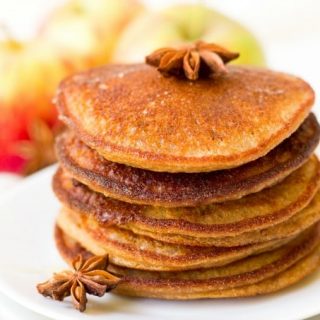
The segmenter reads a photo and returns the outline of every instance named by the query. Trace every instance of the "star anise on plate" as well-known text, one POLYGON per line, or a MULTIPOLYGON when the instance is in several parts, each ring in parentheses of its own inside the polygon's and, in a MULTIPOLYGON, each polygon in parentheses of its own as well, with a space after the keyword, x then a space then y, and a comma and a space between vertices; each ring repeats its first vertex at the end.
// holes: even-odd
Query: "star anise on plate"
POLYGON ((52 278, 45 282, 37 285, 37 289, 39 293, 46 297, 49 297, 55 300, 61 301, 66 297, 71 295, 74 307, 81 312, 85 311, 87 300, 87 294, 95 295, 100 297, 117 286, 121 279, 106 271, 108 264, 108 256, 94 256, 85 261, 81 254, 72 263, 73 271, 68 270, 58 273, 54 273, 52 278))
POLYGON ((201 76, 209 76, 215 73, 226 73, 227 71, 225 64, 232 60, 236 59, 240 55, 237 53, 228 51, 228 50, 218 45, 211 43, 207 43, 203 41, 197 41, 195 44, 182 47, 177 49, 168 47, 159 49, 155 51, 146 57, 146 63, 156 67, 159 72, 166 76, 169 75, 184 76, 190 80, 196 80, 201 76))

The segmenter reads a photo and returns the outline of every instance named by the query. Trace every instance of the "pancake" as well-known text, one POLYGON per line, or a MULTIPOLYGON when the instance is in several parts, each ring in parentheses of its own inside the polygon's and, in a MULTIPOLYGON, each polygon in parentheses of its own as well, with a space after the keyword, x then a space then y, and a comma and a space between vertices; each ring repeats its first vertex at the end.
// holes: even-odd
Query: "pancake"
POLYGON ((205 237, 190 237, 183 235, 171 233, 151 232, 141 229, 134 229, 136 233, 154 238, 158 240, 170 243, 174 243, 193 246, 205 246, 230 247, 239 246, 277 240, 289 237, 293 237, 320 220, 320 192, 318 192, 308 206, 289 219, 281 223, 264 229, 246 232, 235 236, 228 236, 219 238, 205 237))
POLYGON ((56 145, 57 155, 62 166, 75 178, 95 190, 113 198, 131 203, 155 205, 165 207, 196 206, 240 198, 248 194, 259 191, 281 180, 299 167, 309 158, 319 142, 320 128, 314 115, 310 114, 296 132, 265 156, 249 163, 233 169, 204 173, 176 173, 154 172, 131 167, 106 160, 75 137, 73 133, 67 132, 59 137, 56 145))
POLYGON ((100 193, 92 191, 87 187, 71 178, 65 171, 59 168, 53 179, 53 188, 55 193, 64 206, 87 215, 91 215, 101 224, 106 226, 113 225, 132 230, 136 233, 150 232, 155 234, 155 238, 159 234, 176 234, 194 237, 221 237, 238 235, 245 232, 262 229, 275 225, 287 220, 308 205, 319 188, 319 162, 314 155, 310 160, 277 185, 259 192, 237 200, 222 203, 196 207, 168 208, 130 204, 107 197, 100 193))
POLYGON ((282 73, 252 67, 228 66, 228 73, 224 75, 217 74, 211 78, 199 80, 192 82, 175 78, 161 76, 155 68, 142 64, 134 65, 110 65, 75 74, 63 80, 56 94, 55 102, 59 111, 61 120, 75 132, 76 136, 108 160, 154 171, 177 172, 205 172, 236 167, 262 157, 293 133, 306 118, 314 101, 314 93, 310 86, 299 78, 282 73))
MULTIPOLYGON (((249 296, 277 291, 296 282, 314 270, 320 262, 319 229, 318 225, 283 247, 270 252, 246 258, 223 267, 175 272, 144 271, 125 268, 112 264, 108 267, 111 272, 124 278, 114 292, 125 295, 169 299, 189 299, 212 298, 234 297, 249 296)), ((55 233, 56 242, 59 252, 69 264, 79 253, 88 258, 92 254, 82 247, 79 243, 68 236, 56 226, 55 233)))
POLYGON ((175 245, 155 240, 145 236, 137 235, 127 230, 114 227, 102 227, 92 218, 67 209, 63 208, 60 213, 57 219, 57 225, 67 234, 81 243, 82 246, 97 255, 109 254, 110 261, 118 265, 137 269, 148 270, 168 271, 179 270, 187 270, 224 265, 250 255, 274 249, 286 243, 292 239, 291 237, 274 241, 270 241, 252 245, 231 247, 227 248, 221 247, 194 247, 179 245, 175 245))

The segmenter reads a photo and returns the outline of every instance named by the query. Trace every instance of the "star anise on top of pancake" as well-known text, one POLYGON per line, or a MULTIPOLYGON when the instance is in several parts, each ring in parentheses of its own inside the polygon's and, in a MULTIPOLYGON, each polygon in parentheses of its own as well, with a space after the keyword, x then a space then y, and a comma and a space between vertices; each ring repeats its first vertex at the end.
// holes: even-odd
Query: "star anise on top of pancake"
POLYGON ((159 72, 166 76, 170 75, 183 76, 190 80, 196 80, 200 77, 205 76, 209 76, 215 73, 226 73, 227 71, 225 64, 239 57, 239 53, 231 52, 221 46, 211 43, 207 43, 203 41, 198 41, 192 45, 186 46, 176 49, 167 47, 159 49, 155 51, 146 57, 146 63, 156 67, 159 72))
POLYGON ((52 278, 45 282, 37 285, 37 289, 39 293, 46 297, 49 297, 55 300, 61 301, 66 297, 71 295, 74 307, 81 312, 85 311, 87 300, 87 294, 89 294, 101 297, 107 292, 116 287, 120 280, 119 278, 106 271, 108 263, 108 255, 100 256, 94 256, 85 261, 81 254, 72 262, 73 271, 68 270, 58 273, 54 273, 52 278))

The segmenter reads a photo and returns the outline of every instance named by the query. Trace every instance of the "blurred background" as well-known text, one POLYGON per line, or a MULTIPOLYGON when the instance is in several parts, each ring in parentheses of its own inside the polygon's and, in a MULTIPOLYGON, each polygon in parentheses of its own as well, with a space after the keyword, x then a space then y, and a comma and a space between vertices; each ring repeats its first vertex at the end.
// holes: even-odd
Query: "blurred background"
POLYGON ((316 93, 320 93, 320 69, 319 65, 320 49, 320 1, 313 0, 263 1, 248 0, 200 1, 102 0, 14 0, 8 1, 0 0, 0 191, 22 178, 54 162, 55 158, 53 148, 54 137, 61 129, 52 100, 56 87, 63 78, 75 72, 100 65, 117 62, 126 63, 143 61, 145 55, 162 46, 178 45, 200 39, 220 44, 231 50, 240 52, 241 57, 235 63, 265 66, 281 71, 285 71, 304 77, 314 88, 316 93))

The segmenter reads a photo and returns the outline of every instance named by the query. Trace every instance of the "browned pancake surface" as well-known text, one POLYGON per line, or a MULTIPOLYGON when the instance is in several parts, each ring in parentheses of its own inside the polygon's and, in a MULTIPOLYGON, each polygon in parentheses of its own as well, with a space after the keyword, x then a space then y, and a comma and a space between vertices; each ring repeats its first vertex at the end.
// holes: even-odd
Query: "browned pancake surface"
POLYGON ((212 78, 199 80, 194 82, 186 81, 172 77, 163 77, 152 67, 142 64, 136 65, 110 65, 76 74, 64 80, 58 89, 56 100, 61 119, 76 132, 78 137, 108 160, 155 171, 180 172, 194 172, 220 170, 239 166, 263 156, 295 131, 307 116, 314 101, 314 93, 308 84, 296 77, 282 73, 255 68, 230 66, 226 75, 217 75, 212 78))
POLYGON ((108 196, 121 200, 132 203, 159 205, 168 207, 181 206, 192 206, 235 199, 269 186, 282 179, 296 169, 308 159, 319 142, 320 132, 319 126, 314 115, 310 114, 296 132, 265 156, 249 163, 233 169, 204 173, 178 173, 174 174, 148 171, 108 161, 103 158, 96 152, 87 146, 69 132, 63 134, 57 141, 57 154, 62 165, 78 180, 88 185, 93 189, 103 193, 108 196))
POLYGON ((264 190, 233 201, 196 207, 169 208, 130 204, 107 197, 100 193, 95 192, 72 178, 60 168, 53 178, 53 188, 55 193, 64 206, 87 215, 92 215, 101 225, 114 225, 133 230, 138 233, 148 231, 156 237, 166 234, 172 235, 177 234, 198 237, 215 237, 234 236, 242 233, 266 228, 285 222, 308 205, 318 189, 320 181, 319 177, 320 171, 319 161, 314 155, 310 160, 277 185, 264 190))

